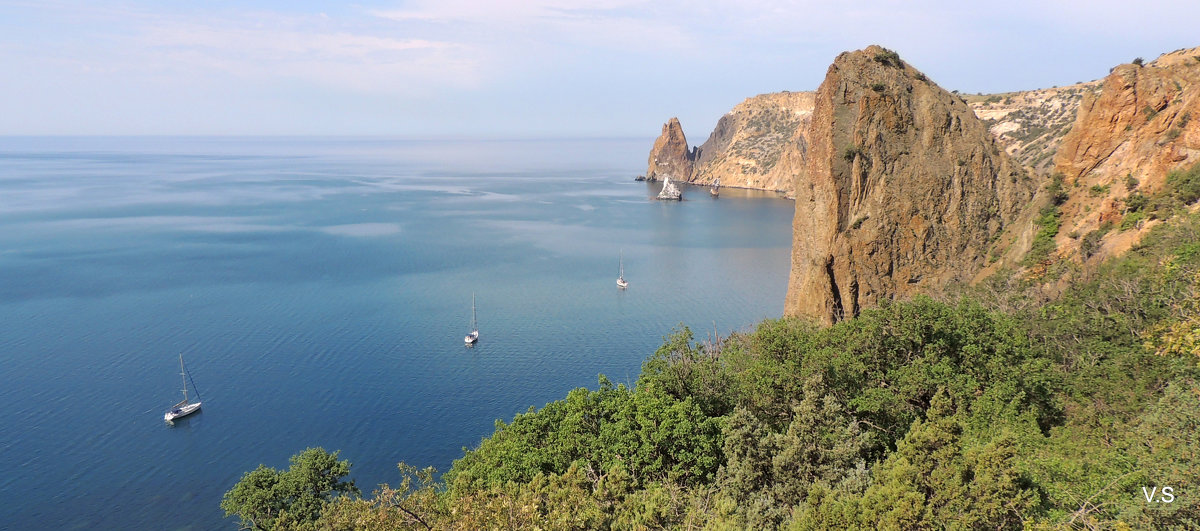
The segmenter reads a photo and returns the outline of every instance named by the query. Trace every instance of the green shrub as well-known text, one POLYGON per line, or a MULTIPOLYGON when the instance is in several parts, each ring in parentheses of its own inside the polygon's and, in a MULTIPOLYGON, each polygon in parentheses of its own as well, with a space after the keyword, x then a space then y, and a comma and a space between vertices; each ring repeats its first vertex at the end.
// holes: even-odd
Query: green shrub
POLYGON ((885 85, 882 83, 873 83, 871 86, 872 90, 876 92, 881 92, 885 89, 885 85))
POLYGON ((1084 258, 1088 258, 1094 255, 1099 249, 1104 232, 1097 230, 1093 230, 1084 236, 1080 244, 1080 250, 1084 258))
POLYGON ((1141 57, 1136 57, 1131 63, 1140 67, 1144 65, 1144 59, 1141 57))
POLYGON ((1149 197, 1139 193, 1134 193, 1127 197, 1124 201, 1127 212, 1134 212, 1143 211, 1150 201, 1149 197))
POLYGON ((1089 196, 1094 197, 1098 197, 1104 195, 1108 193, 1110 189, 1109 185, 1093 185, 1089 190, 1089 196))
POLYGON ((1064 175, 1060 173, 1055 173, 1052 177, 1050 182, 1047 186, 1048 195, 1049 195, 1051 203, 1055 206, 1061 205, 1068 199, 1069 195, 1063 188, 1064 175))
POLYGON ((1169 173, 1167 179, 1167 187, 1173 197, 1179 200, 1185 205, 1189 205, 1200 199, 1200 162, 1185 170, 1176 170, 1169 173))
POLYGON ((1131 191, 1137 187, 1141 182, 1130 173, 1124 178, 1124 183, 1127 191, 1131 191))
POLYGON ((1061 226, 1060 213, 1057 207, 1051 206, 1042 210, 1035 222, 1038 229, 1030 250, 1024 261, 1025 266, 1033 265, 1047 259, 1057 248, 1054 238, 1058 233, 1061 226))
POLYGON ((899 55, 894 51, 885 49, 874 56, 874 60, 886 66, 901 66, 902 64, 899 55))
POLYGON ((1139 228, 1146 217, 1145 213, 1138 211, 1130 212, 1123 217, 1121 222, 1120 229, 1122 231, 1139 228))
POLYGON ((635 390, 621 385, 615 387, 602 375, 598 391, 578 388, 569 392, 565 399, 548 403, 543 408, 516 415, 510 423, 497 422, 495 432, 455 462, 445 478, 450 488, 461 491, 500 486, 510 481, 530 482, 540 474, 563 474, 575 463, 595 470, 608 470, 619 464, 640 483, 671 481, 683 485, 711 482, 724 460, 721 451, 721 424, 718 419, 707 416, 693 397, 678 399, 663 389, 649 386, 635 390))

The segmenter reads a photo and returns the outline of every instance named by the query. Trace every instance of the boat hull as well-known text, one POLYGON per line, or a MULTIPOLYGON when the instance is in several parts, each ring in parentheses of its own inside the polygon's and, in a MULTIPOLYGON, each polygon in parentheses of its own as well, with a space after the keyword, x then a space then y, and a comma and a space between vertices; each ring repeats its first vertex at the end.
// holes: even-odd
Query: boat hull
POLYGON ((164 420, 171 421, 194 413, 200 410, 201 406, 201 402, 196 402, 168 410, 164 415, 164 420))
POLYGON ((478 340, 479 335, 478 332, 473 332, 467 335, 466 335, 464 339, 464 343, 470 345, 476 343, 478 340))

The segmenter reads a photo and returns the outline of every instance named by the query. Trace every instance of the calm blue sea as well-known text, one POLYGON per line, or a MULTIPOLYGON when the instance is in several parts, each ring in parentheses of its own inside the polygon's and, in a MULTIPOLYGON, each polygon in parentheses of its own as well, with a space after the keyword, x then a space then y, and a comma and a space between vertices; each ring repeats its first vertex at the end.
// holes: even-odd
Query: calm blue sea
POLYGON ((702 338, 716 328, 723 334, 782 313, 788 269, 792 202, 770 194, 730 190, 714 201, 703 188, 686 188, 684 203, 650 202, 657 186, 631 181, 644 168, 649 139, 514 141, 422 141, 370 138, 0 138, 0 527, 15 529, 235 529, 236 520, 223 518, 219 499, 244 473, 262 463, 282 469, 291 455, 312 445, 341 450, 363 492, 398 479, 397 462, 447 469, 452 461, 493 431, 495 421, 564 396, 572 387, 596 387, 598 373, 628 384, 671 328, 685 322, 702 338), (204 401, 203 411, 169 427, 161 415, 180 398, 178 355, 182 352, 204 401), (472 294, 476 293, 481 339, 475 348, 464 348, 472 294), (617 291, 618 253, 623 251, 629 290, 617 291))

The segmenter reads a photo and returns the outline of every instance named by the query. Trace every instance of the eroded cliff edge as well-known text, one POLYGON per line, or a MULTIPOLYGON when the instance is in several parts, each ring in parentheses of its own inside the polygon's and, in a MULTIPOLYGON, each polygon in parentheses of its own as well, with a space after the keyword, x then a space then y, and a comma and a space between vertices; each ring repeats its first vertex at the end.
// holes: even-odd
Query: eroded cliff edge
POLYGON ((826 324, 857 314, 861 308, 959 281, 968 281, 984 264, 989 247, 1030 201, 1038 184, 1000 149, 989 131, 962 99, 940 88, 889 50, 875 46, 839 55, 816 93, 806 152, 795 181, 796 214, 793 223, 792 267, 784 315, 808 317, 826 324))
POLYGON ((723 186, 776 191, 791 195, 795 175, 802 163, 807 144, 806 138, 813 109, 814 92, 785 92, 756 95, 746 99, 720 118, 717 125, 704 143, 689 151, 681 126, 675 117, 668 121, 651 151, 646 176, 648 180, 661 180, 664 175, 695 184, 709 185, 719 178, 723 186))

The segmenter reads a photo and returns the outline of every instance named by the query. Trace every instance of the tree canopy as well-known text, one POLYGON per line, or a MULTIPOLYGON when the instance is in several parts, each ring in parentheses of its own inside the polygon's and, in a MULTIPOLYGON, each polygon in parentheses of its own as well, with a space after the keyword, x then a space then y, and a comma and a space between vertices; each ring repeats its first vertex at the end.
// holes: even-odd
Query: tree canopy
POLYGON ((326 504, 333 498, 340 495, 358 495, 359 491, 352 481, 342 481, 350 472, 350 461, 338 460, 339 452, 330 453, 318 447, 307 449, 291 457, 289 469, 281 471, 262 465, 249 472, 224 496, 221 506, 227 516, 237 516, 243 529, 302 529, 316 522, 326 504))

